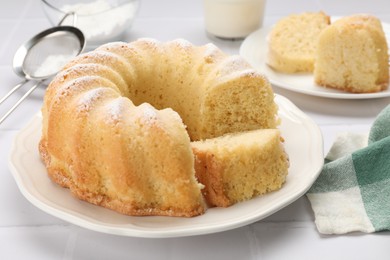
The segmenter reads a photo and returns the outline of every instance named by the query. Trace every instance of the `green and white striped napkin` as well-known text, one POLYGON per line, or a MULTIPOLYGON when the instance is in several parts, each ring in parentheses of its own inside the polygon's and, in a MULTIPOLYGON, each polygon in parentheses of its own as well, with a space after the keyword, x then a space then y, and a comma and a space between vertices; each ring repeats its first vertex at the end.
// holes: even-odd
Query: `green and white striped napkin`
POLYGON ((347 133, 339 135, 326 157, 324 167, 319 177, 306 195, 310 202, 315 215, 315 221, 319 232, 325 234, 342 234, 355 231, 360 231, 368 233, 385 230, 390 230, 390 104, 379 114, 371 128, 369 135, 364 135, 347 133))

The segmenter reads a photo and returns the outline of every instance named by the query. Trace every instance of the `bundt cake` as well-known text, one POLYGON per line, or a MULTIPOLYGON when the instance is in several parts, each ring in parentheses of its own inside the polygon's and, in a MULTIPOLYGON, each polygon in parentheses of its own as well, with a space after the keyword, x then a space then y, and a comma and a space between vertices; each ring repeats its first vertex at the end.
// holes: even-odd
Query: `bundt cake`
POLYGON ((320 34, 317 51, 314 73, 314 78, 316 83, 321 86, 339 89, 345 91, 357 93, 377 92, 388 88, 389 80, 389 61, 388 48, 380 20, 373 16, 369 15, 358 14, 344 17, 333 23, 320 34))
POLYGON ((206 186, 202 191, 209 206, 227 207, 238 202, 248 200, 258 195, 277 190, 281 188, 286 179, 289 165, 288 156, 285 152, 279 129, 261 129, 244 132, 229 134, 219 137, 191 143, 195 158, 195 168, 197 179, 206 186))
POLYGON ((330 24, 330 17, 322 12, 306 12, 299 14, 292 14, 278 21, 272 28, 268 38, 268 48, 266 62, 268 65, 277 71, 287 73, 309 72, 313 72, 315 54, 317 46, 318 37, 321 31, 330 24))
POLYGON ((263 128, 274 128, 278 125, 277 109, 269 82, 254 70, 240 57, 226 55, 213 45, 195 46, 184 40, 178 40, 164 43, 148 39, 142 39, 129 43, 117 42, 107 44, 75 58, 53 79, 46 92, 42 109, 43 127, 39 150, 50 176, 58 184, 69 188, 76 197, 129 215, 197 216, 206 210, 201 192, 202 185, 195 179, 194 158, 190 141, 215 137, 228 133, 263 128))

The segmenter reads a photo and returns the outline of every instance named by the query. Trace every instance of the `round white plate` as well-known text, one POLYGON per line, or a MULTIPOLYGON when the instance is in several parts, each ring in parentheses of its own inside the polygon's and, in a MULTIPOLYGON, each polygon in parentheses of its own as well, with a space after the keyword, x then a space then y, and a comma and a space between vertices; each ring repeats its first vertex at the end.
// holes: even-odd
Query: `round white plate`
POLYGON ((275 96, 280 109, 279 114, 282 120, 281 131, 285 141, 285 147, 291 163, 286 183, 280 190, 227 208, 209 208, 204 215, 190 218, 150 216, 144 217, 136 217, 123 215, 107 209, 79 200, 72 196, 69 190, 61 187, 51 181, 40 158, 38 150, 38 144, 41 134, 41 123, 42 119, 40 115, 36 115, 28 126, 17 135, 11 149, 9 165, 18 186, 24 196, 35 206, 48 213, 66 221, 85 228, 101 232, 119 235, 139 237, 152 237, 156 238, 198 235, 223 231, 246 225, 262 219, 281 209, 299 198, 308 190, 317 177, 323 165, 323 140, 320 130, 316 124, 287 99, 281 96, 275 96))
MULTIPOLYGON (((270 27, 265 27, 249 35, 243 42, 240 48, 240 55, 244 57, 249 63, 266 76, 273 85, 292 91, 315 96, 339 99, 364 99, 388 97, 390 96, 390 89, 375 93, 364 93, 360 94, 344 92, 339 90, 326 88, 318 86, 314 81, 313 75, 309 73, 289 74, 281 73, 274 70, 266 64, 266 56, 268 47, 267 42, 267 36, 271 29, 270 27)), ((390 31, 390 24, 382 23, 389 47, 390 31)), ((332 16, 332 20, 338 19, 333 17, 332 16)))

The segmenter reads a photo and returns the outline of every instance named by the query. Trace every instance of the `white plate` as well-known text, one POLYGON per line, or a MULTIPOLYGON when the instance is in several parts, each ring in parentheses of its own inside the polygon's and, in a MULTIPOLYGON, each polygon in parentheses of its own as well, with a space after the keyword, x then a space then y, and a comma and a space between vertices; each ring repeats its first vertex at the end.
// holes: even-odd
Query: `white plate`
POLYGON ((191 218, 149 216, 145 217, 137 217, 122 215, 113 211, 81 201, 73 197, 68 189, 62 188, 51 181, 48 176, 45 168, 39 157, 38 144, 41 134, 41 115, 35 116, 29 125, 16 136, 10 155, 10 168, 21 192, 32 204, 44 211, 61 219, 88 229, 111 234, 139 237, 173 237, 197 235, 223 231, 246 225, 262 219, 288 205, 303 195, 310 187, 317 177, 323 165, 323 140, 320 130, 316 124, 287 99, 281 96, 275 96, 280 109, 279 114, 282 119, 281 129, 285 142, 286 151, 289 155, 291 164, 285 185, 278 191, 226 208, 209 208, 204 215, 191 218))
MULTIPOLYGON (((375 93, 364 93, 360 94, 344 92, 338 90, 321 87, 315 84, 313 75, 308 73, 292 74, 279 73, 271 68, 265 63, 266 59, 266 55, 268 47, 267 42, 267 36, 271 29, 265 27, 249 35, 243 42, 240 48, 240 55, 244 57, 248 62, 267 77, 273 85, 292 91, 320 97, 343 99, 364 99, 388 97, 390 96, 390 89, 375 93)), ((390 24, 382 23, 389 47, 390 31, 390 24)), ((338 18, 332 17, 332 21, 338 18)))

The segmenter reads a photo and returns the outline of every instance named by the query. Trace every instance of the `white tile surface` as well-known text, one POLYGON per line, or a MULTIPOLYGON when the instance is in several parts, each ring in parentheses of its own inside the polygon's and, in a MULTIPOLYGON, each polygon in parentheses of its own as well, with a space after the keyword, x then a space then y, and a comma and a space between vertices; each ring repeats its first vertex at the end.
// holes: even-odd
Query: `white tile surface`
POLYGON ((318 0, 320 9, 324 11, 333 15, 347 15, 357 13, 370 13, 378 15, 386 14, 388 16, 390 8, 390 3, 382 0, 373 0, 369 1, 365 0, 346 0, 340 1, 318 0))
MULTIPOLYGON (((37 209, 22 196, 8 168, 8 155, 11 143, 18 130, 24 127, 34 114, 40 110, 45 88, 40 88, 7 119, 0 127, 0 259, 267 259, 388 259, 390 238, 389 232, 370 234, 355 233, 342 236, 322 236, 316 231, 313 214, 307 199, 303 197, 285 208, 261 221, 248 226, 221 233, 192 237, 161 239, 145 239, 108 235, 84 229, 64 222, 37 209)), ((225 51, 231 54, 237 54, 242 41, 225 41, 209 37, 204 29, 202 0, 142 0, 141 8, 135 24, 128 31, 124 40, 132 40, 142 37, 152 37, 163 41, 181 37, 197 44, 212 42, 225 51)), ((390 103, 390 98, 371 100, 335 100, 307 96, 274 87, 275 92, 286 96, 315 121, 321 128, 324 138, 324 152, 328 151, 338 132, 346 131, 367 132, 377 113, 390 103)), ((8 90, 21 80, 12 71, 11 64, 14 53, 19 45, 38 32, 50 26, 43 13, 38 0, 0 1, 0 30, 2 37, 0 44, 0 96, 4 95, 8 90)), ((390 5, 388 0, 345 0, 341 1, 317 0, 299 0, 295 1, 275 0, 267 0, 265 24, 269 26, 286 14, 299 12, 323 10, 332 15, 340 15, 358 12, 369 12, 377 14, 383 21, 390 22, 390 5)), ((7 107, 30 86, 26 86, 8 102, 0 107, 0 116, 4 113, 7 107)))
POLYGON ((203 16, 203 0, 196 0, 198 1, 190 0, 166 0, 162 3, 159 3, 159 1, 153 1, 141 1, 140 3, 139 18, 151 18, 153 19, 157 17, 160 18, 174 18, 183 19, 198 17, 196 18, 203 16))
POLYGON ((44 226, 42 227, 36 226, 30 227, 4 227, 0 228, 0 238, 2 242, 0 245, 0 256, 3 259, 29 259, 33 260, 68 259, 73 259, 71 258, 66 258, 65 249, 70 235, 69 228, 65 228, 61 226, 44 226))
POLYGON ((297 0, 293 1, 277 0, 267 0, 266 7, 266 14, 270 16, 275 16, 275 15, 280 17, 291 13, 299 13, 305 11, 319 11, 320 7, 319 0, 297 0))
POLYGON ((386 234, 381 233, 368 235, 356 234, 352 234, 348 236, 321 236, 315 232, 315 228, 312 223, 304 222, 302 223, 297 222, 293 223, 274 224, 270 223, 258 223, 253 226, 255 234, 261 234, 258 238, 263 259, 271 260, 288 259, 294 260, 303 259, 362 259, 386 259, 388 252, 386 234))

